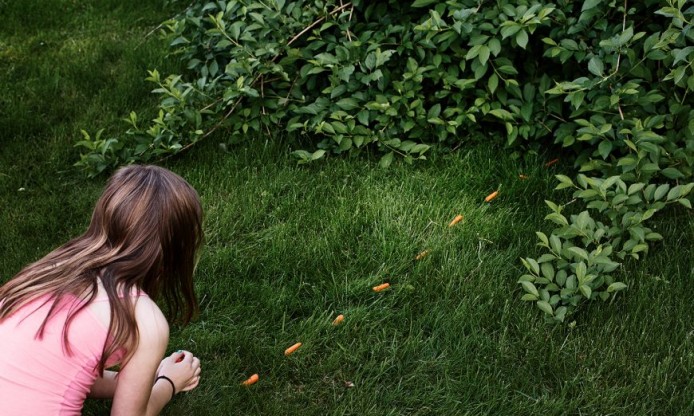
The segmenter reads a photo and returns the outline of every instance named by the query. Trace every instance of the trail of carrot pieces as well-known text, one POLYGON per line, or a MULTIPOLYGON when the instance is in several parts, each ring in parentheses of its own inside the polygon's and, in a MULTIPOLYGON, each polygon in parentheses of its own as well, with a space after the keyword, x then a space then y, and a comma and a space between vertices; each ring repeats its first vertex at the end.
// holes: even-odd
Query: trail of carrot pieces
POLYGON ((550 161, 545 164, 545 167, 550 167, 555 164, 559 161, 559 158, 557 158, 550 161))
POLYGON ((390 284, 388 283, 384 283, 373 287, 373 291, 378 292, 382 291, 390 287, 390 284))
POLYGON ((249 386, 256 383, 259 379, 259 375, 257 374, 253 374, 252 376, 243 382, 241 384, 245 386, 249 386))
POLYGON ((527 180, 529 177, 527 175, 523 174, 519 174, 519 179, 523 180, 527 180))
POLYGON ((335 326, 340 325, 344 320, 344 315, 342 314, 340 314, 333 320, 332 325, 335 326))
POLYGON ((487 196, 484 200, 485 202, 489 202, 493 200, 498 196, 499 192, 500 191, 495 191, 487 196))
POLYGON ((424 258, 430 254, 430 250, 427 249, 419 253, 415 258, 415 260, 420 260, 424 258))
POLYGON ((458 214, 460 215, 456 215, 454 219, 450 222, 448 226, 451 227, 455 226, 458 223, 463 219, 463 215, 458 214))
POLYGON ((297 343, 291 346, 284 351, 284 355, 287 356, 288 356, 295 352, 298 348, 302 346, 302 343, 300 342, 297 343))

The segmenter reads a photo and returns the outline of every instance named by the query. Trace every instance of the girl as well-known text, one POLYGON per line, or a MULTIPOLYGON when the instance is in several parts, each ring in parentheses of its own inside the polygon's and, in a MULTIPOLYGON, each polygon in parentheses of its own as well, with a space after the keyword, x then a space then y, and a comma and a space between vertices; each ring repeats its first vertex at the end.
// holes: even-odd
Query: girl
POLYGON ((167 320, 155 302, 162 298, 168 318, 188 323, 197 310, 192 278, 203 233, 201 228, 202 210, 197 193, 185 180, 168 170, 154 166, 128 166, 117 171, 110 179, 94 210, 89 228, 85 234, 70 241, 24 269, 0 288, 0 414, 10 416, 79 415, 86 397, 112 398, 111 415, 157 415, 177 392, 193 390, 200 381, 200 361, 189 352, 182 350, 162 359, 168 344, 169 330, 167 320), (115 365, 121 367, 119 372, 104 370, 115 365))

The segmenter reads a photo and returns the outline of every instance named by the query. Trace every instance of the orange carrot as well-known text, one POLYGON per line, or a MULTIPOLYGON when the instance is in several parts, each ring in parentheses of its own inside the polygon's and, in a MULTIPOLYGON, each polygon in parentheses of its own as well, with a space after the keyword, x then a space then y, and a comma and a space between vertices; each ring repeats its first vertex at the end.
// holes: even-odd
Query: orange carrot
POLYGON ((546 166, 547 168, 555 164, 559 161, 559 158, 555 158, 557 159, 554 159, 550 161, 545 164, 545 168, 546 166))
POLYGON ((485 202, 489 202, 496 198, 498 196, 499 192, 500 191, 495 191, 487 196, 484 200, 485 202))
POLYGON ((459 215, 461 214, 457 215, 456 216, 451 222, 450 222, 448 226, 451 227, 455 226, 455 225, 463 219, 463 215, 459 215))
POLYGON ((259 379, 259 375, 257 374, 253 374, 252 376, 243 382, 242 381, 242 385, 247 386, 249 386, 256 383, 259 379))
POLYGON ((332 323, 333 326, 336 326, 340 324, 344 321, 344 316, 345 315, 341 314, 337 316, 332 323))
POLYGON ((378 292, 382 291, 390 287, 390 284, 388 283, 384 283, 373 287, 373 291, 378 292))
POLYGON ((528 178, 528 176, 524 174, 519 174, 519 179, 523 180, 527 180, 528 178))
POLYGON ((288 356, 295 352, 298 348, 302 346, 302 342, 298 342, 285 350, 284 353, 285 356, 288 356))
POLYGON ((427 249, 419 253, 415 258, 415 260, 420 260, 424 258, 429 255, 430 251, 430 250, 427 249))

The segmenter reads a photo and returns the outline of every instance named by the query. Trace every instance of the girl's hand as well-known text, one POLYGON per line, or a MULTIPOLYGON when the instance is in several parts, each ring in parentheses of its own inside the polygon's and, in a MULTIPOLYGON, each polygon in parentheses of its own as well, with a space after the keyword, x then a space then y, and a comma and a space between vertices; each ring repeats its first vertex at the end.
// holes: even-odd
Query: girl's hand
POLYGON ((176 393, 184 391, 190 391, 199 385, 201 369, 199 359, 190 352, 186 351, 178 351, 163 359, 161 362, 157 371, 157 376, 166 376, 172 380, 176 388, 176 393))

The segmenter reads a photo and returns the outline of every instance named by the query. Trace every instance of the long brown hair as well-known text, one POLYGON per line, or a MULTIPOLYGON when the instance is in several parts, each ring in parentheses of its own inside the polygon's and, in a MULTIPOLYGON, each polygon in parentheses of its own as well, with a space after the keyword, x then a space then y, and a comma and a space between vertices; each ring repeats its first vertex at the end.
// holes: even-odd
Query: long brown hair
POLYGON ((132 165, 120 169, 113 174, 96 204, 89 227, 85 233, 51 252, 40 260, 26 267, 0 289, 0 321, 31 301, 43 296, 52 304, 36 336, 40 339, 47 323, 67 296, 72 294, 78 301, 70 308, 63 332, 63 344, 69 354, 68 329, 73 317, 95 299, 100 279, 109 299, 111 314, 109 328, 110 341, 106 342, 98 369, 102 374, 107 358, 120 348, 132 353, 139 339, 131 291, 143 291, 155 301, 162 298, 168 319, 188 323, 198 309, 192 278, 197 259, 197 254, 203 239, 201 206, 197 192, 182 178, 169 170, 155 166, 132 165))

